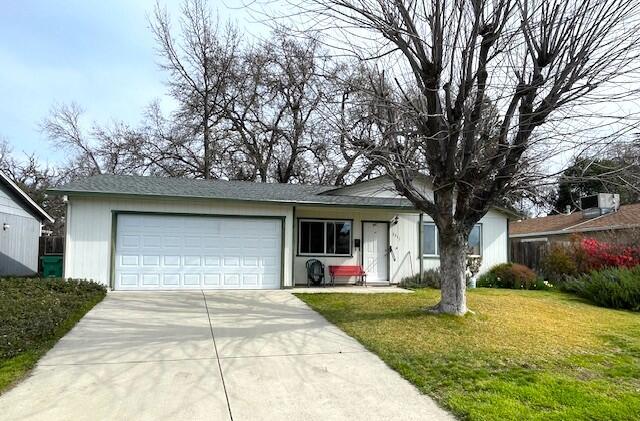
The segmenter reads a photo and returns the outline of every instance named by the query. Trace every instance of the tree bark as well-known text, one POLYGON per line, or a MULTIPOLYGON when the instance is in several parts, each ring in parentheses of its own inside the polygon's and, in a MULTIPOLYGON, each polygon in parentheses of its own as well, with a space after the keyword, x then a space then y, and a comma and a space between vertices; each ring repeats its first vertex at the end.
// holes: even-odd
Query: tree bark
POLYGON ((463 233, 457 232, 453 229, 447 230, 438 230, 439 234, 439 243, 441 286, 441 301, 434 307, 428 310, 433 312, 456 315, 463 315, 467 313, 466 296, 466 279, 465 275, 467 254, 465 237, 463 233))

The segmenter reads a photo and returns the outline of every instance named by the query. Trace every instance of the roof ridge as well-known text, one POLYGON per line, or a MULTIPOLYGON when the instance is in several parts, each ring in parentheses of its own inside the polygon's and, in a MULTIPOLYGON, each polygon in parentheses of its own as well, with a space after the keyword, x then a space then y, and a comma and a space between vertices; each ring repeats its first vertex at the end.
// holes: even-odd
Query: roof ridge
POLYGON ((98 174, 79 178, 103 178, 107 177, 118 178, 130 178, 151 179, 174 180, 193 182, 200 182, 204 183, 209 182, 221 182, 250 184, 263 185, 282 185, 308 187, 320 187, 330 189, 335 189, 336 186, 325 184, 297 183, 285 183, 266 181, 268 182, 245 180, 231 180, 220 178, 205 179, 201 178, 194 178, 179 176, 151 175, 127 174, 98 174))

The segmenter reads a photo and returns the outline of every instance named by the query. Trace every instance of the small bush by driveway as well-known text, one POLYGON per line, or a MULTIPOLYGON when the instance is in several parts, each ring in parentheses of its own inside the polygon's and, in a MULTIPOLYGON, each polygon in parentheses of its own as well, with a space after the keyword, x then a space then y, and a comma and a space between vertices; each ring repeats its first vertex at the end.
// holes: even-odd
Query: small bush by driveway
POLYGON ((75 280, 23 278, 0 279, 0 393, 26 374, 43 354, 54 345, 56 341, 67 333, 85 313, 104 298, 106 291, 104 287, 93 282, 75 280))
POLYGON ((427 394, 465 420, 640 420, 640 315, 631 312, 599 308, 569 295, 555 292, 477 289, 468 292, 468 305, 475 313, 464 317, 438 316, 425 313, 422 309, 438 302, 439 290, 423 289, 411 294, 395 294, 357 297, 353 294, 299 294, 301 299, 379 356, 389 365, 427 394))

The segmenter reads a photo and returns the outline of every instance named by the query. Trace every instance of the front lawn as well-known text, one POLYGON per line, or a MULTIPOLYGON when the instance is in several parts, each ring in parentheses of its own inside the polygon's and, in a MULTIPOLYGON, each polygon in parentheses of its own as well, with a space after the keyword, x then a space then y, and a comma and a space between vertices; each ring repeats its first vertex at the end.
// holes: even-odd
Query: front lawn
POLYGON ((640 419, 640 314, 596 307, 565 294, 555 292, 476 289, 468 293, 468 305, 476 313, 461 317, 428 315, 420 309, 438 302, 439 290, 425 289, 412 294, 295 294, 301 299, 383 359, 388 365, 462 419, 479 420, 623 420, 640 419))
POLYGON ((52 279, 35 279, 16 278, 12 279, 0 279, 0 394, 27 374, 40 358, 63 336, 94 306, 104 298, 106 291, 104 287, 95 283, 83 281, 52 279))

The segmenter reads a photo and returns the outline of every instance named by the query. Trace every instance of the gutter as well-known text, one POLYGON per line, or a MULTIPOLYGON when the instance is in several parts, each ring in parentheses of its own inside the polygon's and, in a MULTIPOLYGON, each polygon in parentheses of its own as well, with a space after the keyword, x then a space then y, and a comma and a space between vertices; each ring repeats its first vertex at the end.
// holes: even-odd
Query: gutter
POLYGON ((634 224, 630 225, 619 225, 607 227, 599 227, 591 228, 575 229, 568 231, 566 229, 560 230, 540 232, 529 233, 523 234, 510 234, 509 237, 512 238, 522 238, 549 235, 567 234, 584 232, 605 231, 612 230, 627 229, 640 228, 640 224, 634 224))
MULTIPOLYGON (((288 205, 346 207, 353 208, 382 208, 411 211, 416 209, 411 205, 402 205, 370 203, 355 204, 335 202, 325 202, 303 201, 296 200, 254 199, 203 196, 191 195, 187 196, 155 194, 132 194, 116 192, 94 192, 66 190, 50 189, 45 192, 54 195, 63 195, 81 197, 91 197, 112 196, 130 198, 169 199, 183 200, 188 199, 215 200, 237 201, 255 203, 267 203, 288 205)), ((346 196, 329 196, 332 197, 348 197, 346 196)))

